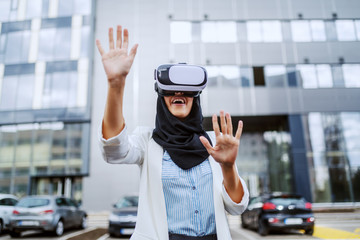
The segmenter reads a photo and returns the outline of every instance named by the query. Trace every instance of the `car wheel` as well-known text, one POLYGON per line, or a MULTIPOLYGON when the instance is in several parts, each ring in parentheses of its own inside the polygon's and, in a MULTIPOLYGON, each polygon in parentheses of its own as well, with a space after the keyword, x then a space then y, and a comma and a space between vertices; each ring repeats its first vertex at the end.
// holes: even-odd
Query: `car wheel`
POLYGON ((3 232, 3 223, 1 219, 0 220, 0 234, 4 233, 3 232))
POLYGON ((81 229, 85 229, 87 226, 87 220, 86 216, 83 216, 81 220, 80 227, 81 229))
POLYGON ((59 220, 56 226, 54 233, 56 236, 60 236, 63 235, 64 231, 64 225, 62 220, 59 220))
POLYGON ((245 223, 243 219, 241 219, 241 227, 245 229, 249 227, 245 224, 245 223))
POLYGON ((258 224, 258 232, 261 236, 265 236, 268 235, 269 230, 268 229, 268 228, 261 219, 259 219, 258 224))
POLYGON ((305 234, 308 235, 313 235, 314 231, 314 229, 312 228, 308 229, 305 229, 305 234))
POLYGON ((15 231, 10 231, 9 234, 12 238, 17 238, 21 236, 21 232, 15 231))

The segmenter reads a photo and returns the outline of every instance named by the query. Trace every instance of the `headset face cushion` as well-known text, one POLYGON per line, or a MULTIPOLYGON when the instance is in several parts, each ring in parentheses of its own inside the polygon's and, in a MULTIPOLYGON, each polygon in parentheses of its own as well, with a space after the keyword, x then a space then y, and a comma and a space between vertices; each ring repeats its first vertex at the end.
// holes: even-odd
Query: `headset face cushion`
POLYGON ((200 66, 183 64, 167 64, 163 65, 160 65, 155 71, 156 88, 161 90, 170 91, 193 92, 201 92, 205 88, 207 81, 207 74, 205 68, 200 66))

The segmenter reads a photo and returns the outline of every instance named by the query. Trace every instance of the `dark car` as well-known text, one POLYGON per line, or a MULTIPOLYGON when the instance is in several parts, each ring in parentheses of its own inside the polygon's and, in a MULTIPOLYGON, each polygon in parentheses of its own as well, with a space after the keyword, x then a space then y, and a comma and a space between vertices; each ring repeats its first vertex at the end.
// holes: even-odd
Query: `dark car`
POLYGON ((15 206, 10 221, 9 232, 12 237, 19 237, 22 231, 31 230, 41 230, 51 232, 58 236, 62 236, 64 229, 76 227, 81 228, 86 228, 86 222, 87 215, 85 211, 81 210, 77 203, 73 200, 65 197, 57 196, 29 196, 22 198, 15 206))
POLYGON ((125 235, 131 235, 134 231, 136 223, 137 217, 138 202, 139 200, 138 196, 125 196, 119 200, 115 205, 114 203, 114 208, 112 212, 109 217, 109 225, 108 229, 109 235, 115 237, 115 236, 119 237, 125 235))
POLYGON ((312 211, 312 207, 311 203, 306 201, 302 196, 296 194, 276 193, 272 193, 270 194, 264 194, 251 199, 246 210, 241 217, 242 223, 242 227, 245 228, 257 229, 258 233, 263 236, 267 235, 270 230, 300 229, 305 230, 305 234, 312 235, 314 230, 314 223, 315 219, 312 211))

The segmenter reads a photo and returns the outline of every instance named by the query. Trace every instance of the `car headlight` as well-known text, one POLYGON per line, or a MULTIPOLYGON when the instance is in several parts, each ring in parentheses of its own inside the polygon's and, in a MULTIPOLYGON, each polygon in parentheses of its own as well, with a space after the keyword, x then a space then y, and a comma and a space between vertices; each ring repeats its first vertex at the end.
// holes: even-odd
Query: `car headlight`
POLYGON ((137 218, 137 216, 131 215, 121 215, 121 216, 113 214, 112 212, 109 217, 109 221, 116 222, 136 222, 137 218))

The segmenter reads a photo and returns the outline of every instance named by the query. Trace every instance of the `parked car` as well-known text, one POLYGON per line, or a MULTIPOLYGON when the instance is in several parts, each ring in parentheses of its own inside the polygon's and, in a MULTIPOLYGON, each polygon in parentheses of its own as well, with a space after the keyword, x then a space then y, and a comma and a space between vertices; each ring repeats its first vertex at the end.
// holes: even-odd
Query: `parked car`
POLYGON ((119 237, 125 235, 131 235, 134 231, 136 223, 137 217, 138 202, 139 200, 138 196, 126 196, 121 198, 117 203, 113 205, 114 208, 109 217, 109 225, 108 229, 109 235, 115 237, 115 236, 119 237))
POLYGON ((62 236, 64 229, 76 227, 81 228, 86 228, 87 219, 87 215, 85 211, 81 210, 77 203, 74 200, 60 196, 30 196, 22 198, 15 206, 10 221, 9 234, 13 237, 19 237, 22 231, 31 230, 40 230, 52 232, 57 236, 62 236))
POLYGON ((10 217, 13 211, 14 207, 14 205, 18 202, 18 198, 16 196, 9 194, 0 194, 0 234, 5 230, 8 228, 10 217))
POLYGON ((312 211, 312 207, 311 203, 306 201, 302 196, 296 194, 276 193, 272 193, 270 194, 265 194, 251 199, 247 208, 241 216, 242 224, 241 222, 243 228, 248 228, 257 229, 258 233, 263 236, 267 235, 270 230, 295 229, 301 229, 305 230, 305 234, 312 235, 314 230, 314 225, 315 219, 312 211))

